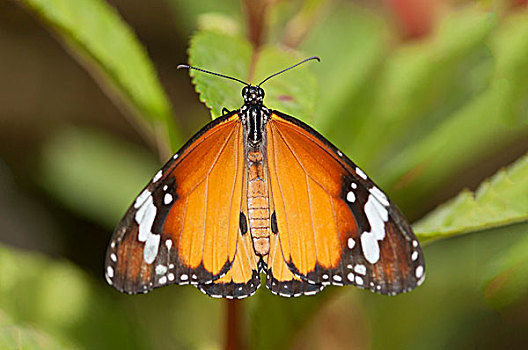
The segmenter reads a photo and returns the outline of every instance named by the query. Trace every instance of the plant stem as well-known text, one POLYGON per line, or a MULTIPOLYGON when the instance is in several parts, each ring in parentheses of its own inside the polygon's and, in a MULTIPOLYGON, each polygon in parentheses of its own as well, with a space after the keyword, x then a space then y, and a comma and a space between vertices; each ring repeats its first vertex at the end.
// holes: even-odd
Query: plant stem
POLYGON ((246 18, 247 32, 248 39, 252 45, 252 53, 247 80, 251 81, 253 78, 257 63, 260 49, 265 41, 267 33, 267 20, 270 7, 274 4, 274 0, 244 0, 243 3, 245 18, 246 18))
POLYGON ((241 334, 242 334, 240 322, 240 307, 241 303, 237 300, 226 300, 226 326, 225 349, 228 350, 234 350, 243 349, 242 339, 241 334))

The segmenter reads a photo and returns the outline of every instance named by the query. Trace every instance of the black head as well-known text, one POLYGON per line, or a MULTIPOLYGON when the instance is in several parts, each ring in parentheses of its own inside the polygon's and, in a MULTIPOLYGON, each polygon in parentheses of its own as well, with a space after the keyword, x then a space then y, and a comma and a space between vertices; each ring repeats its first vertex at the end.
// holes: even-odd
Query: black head
POLYGON ((252 105, 258 105, 262 104, 263 100, 265 94, 263 89, 258 86, 248 85, 244 87, 242 91, 242 95, 244 99, 245 104, 252 105))

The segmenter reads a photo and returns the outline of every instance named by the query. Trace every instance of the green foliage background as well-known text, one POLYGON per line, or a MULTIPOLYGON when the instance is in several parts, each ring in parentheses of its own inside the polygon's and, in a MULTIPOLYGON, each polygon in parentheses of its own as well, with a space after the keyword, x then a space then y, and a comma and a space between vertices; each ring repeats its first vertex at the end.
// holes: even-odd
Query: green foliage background
MULTIPOLYGON (((506 11, 503 6, 468 2, 445 11, 433 33, 420 40, 400 41, 393 26, 379 9, 345 1, 278 2, 269 6, 269 38, 257 53, 245 34, 245 15, 237 1, 216 2, 167 0, 179 31, 191 34, 188 51, 190 64, 255 82, 307 56, 320 55, 322 62, 299 68, 266 83, 266 105, 308 122, 357 162, 391 197, 415 223, 414 228, 425 249, 428 276, 424 285, 411 293, 392 298, 350 288, 328 288, 317 296, 289 300, 274 296, 263 288, 253 297, 240 302, 244 315, 240 333, 252 349, 295 347, 304 348, 400 348, 492 347, 526 343, 528 320, 528 156, 522 156, 503 169, 494 168, 483 175, 471 170, 497 159, 511 159, 511 144, 526 149, 528 132, 528 8, 506 11), (288 48, 284 44, 288 33, 300 33, 302 40, 288 48), (474 192, 457 180, 468 172, 474 192)), ((0 348, 222 348, 226 323, 224 302, 207 298, 192 287, 168 287, 140 296, 121 295, 105 284, 102 273, 94 275, 64 259, 19 250, 3 244, 0 248, 0 348)), ((21 0, 21 6, 41 21, 85 68, 136 127, 149 145, 164 159, 188 138, 178 121, 186 116, 176 116, 144 47, 117 11, 103 0, 21 0)), ((112 229, 140 189, 162 163, 144 148, 101 130, 69 126, 50 135, 40 153, 34 180, 56 204, 108 230, 109 239, 112 229)), ((223 108, 234 109, 241 105, 240 84, 191 71, 195 91, 215 119, 223 108)))

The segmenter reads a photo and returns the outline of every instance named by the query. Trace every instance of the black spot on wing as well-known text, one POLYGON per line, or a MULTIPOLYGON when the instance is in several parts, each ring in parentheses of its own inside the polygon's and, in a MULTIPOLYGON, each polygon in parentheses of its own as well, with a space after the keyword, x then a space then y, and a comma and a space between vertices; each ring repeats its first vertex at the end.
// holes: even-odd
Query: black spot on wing
POLYGON ((271 229, 273 233, 277 234, 278 232, 278 227, 277 222, 276 215, 275 211, 274 211, 271 216, 271 229))
POLYGON ((247 219, 244 213, 242 212, 240 212, 239 223, 239 227, 242 234, 243 235, 245 235, 247 233, 248 227, 247 223, 247 219))

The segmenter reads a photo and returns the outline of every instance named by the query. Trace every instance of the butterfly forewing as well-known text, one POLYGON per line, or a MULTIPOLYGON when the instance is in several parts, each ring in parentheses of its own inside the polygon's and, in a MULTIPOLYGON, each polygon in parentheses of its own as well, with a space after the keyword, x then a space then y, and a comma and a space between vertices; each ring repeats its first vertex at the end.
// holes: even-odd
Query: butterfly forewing
POLYGON ((116 229, 107 252, 106 263, 106 280, 118 289, 130 293, 146 292, 156 287, 174 283, 203 285, 222 278, 233 266, 236 256, 248 260, 243 263, 245 273, 251 269, 247 249, 245 255, 236 255, 240 244, 239 221, 244 179, 244 166, 243 127, 237 114, 231 114, 211 122, 186 144, 156 175, 151 182, 138 197, 116 229))
MULTIPOLYGON (((338 285, 351 284, 384 294, 394 294, 410 290, 423 281, 424 273, 424 261, 422 252, 410 227, 399 211, 363 172, 345 156, 315 131, 303 123, 286 115, 274 112, 267 124, 267 151, 273 206, 275 212, 282 257, 293 274, 303 280, 316 285, 338 285)), ((279 258, 270 256, 270 261, 279 258)))

